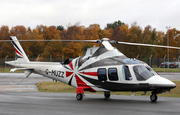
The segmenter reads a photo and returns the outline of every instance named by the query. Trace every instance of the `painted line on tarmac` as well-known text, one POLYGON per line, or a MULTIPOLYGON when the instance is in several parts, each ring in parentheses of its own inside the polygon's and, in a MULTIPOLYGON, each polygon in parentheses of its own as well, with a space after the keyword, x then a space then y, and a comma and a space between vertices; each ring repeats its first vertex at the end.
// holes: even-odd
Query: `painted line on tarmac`
MULTIPOLYGON (((52 98, 54 97, 48 97, 34 96, 22 96, 12 95, 0 94, 0 98, 2 99, 3 97, 8 98, 8 97, 11 98, 15 98, 13 99, 18 98, 22 98, 35 99, 40 99, 45 100, 43 99, 49 100, 49 99, 53 100, 58 99, 62 100, 66 99, 70 99, 71 98, 67 98, 61 97, 63 98, 60 97, 56 98, 58 97, 52 98)), ((74 98, 71 99, 74 100, 74 98)))

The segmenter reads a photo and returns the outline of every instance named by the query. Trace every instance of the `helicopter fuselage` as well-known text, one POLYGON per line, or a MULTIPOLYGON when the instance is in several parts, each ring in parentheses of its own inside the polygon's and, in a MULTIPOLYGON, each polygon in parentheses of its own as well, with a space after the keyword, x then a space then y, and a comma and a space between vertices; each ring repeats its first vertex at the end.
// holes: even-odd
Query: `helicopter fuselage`
MULTIPOLYGON (((63 62, 35 62, 29 61, 24 51, 18 42, 16 37, 12 37, 12 42, 14 46, 16 52, 19 57, 16 61, 9 61, 5 63, 25 70, 25 77, 28 77, 32 73, 36 73, 55 80, 60 81, 67 84, 77 88, 77 97, 76 95, 77 100, 81 100, 83 97, 84 91, 99 92, 105 92, 105 97, 108 98, 110 97, 110 91, 142 91, 146 92, 148 91, 152 91, 151 100, 156 102, 157 98, 156 94, 171 90, 177 86, 171 81, 158 75, 152 68, 145 63, 139 60, 133 59, 128 58, 117 49, 111 46, 111 44, 107 40, 109 39, 103 39, 102 43, 104 46, 88 48, 89 49, 85 50, 83 55, 71 60, 69 59, 63 62)), ((16 68, 11 70, 12 71, 18 70, 16 68)))
POLYGON ((169 80, 165 79, 166 78, 161 77, 155 72, 145 63, 141 61, 134 59, 127 58, 120 52, 117 49, 109 51, 103 51, 106 50, 104 47, 94 47, 96 48, 91 48, 85 53, 90 53, 94 54, 98 52, 97 56, 95 55, 85 55, 72 60, 73 61, 67 61, 63 63, 51 62, 30 62, 27 64, 19 64, 18 67, 29 68, 33 68, 34 72, 55 80, 65 83, 77 88, 79 87, 83 87, 83 90, 86 90, 94 92, 103 91, 154 91, 158 93, 164 92, 169 90, 175 87, 175 84, 169 80))

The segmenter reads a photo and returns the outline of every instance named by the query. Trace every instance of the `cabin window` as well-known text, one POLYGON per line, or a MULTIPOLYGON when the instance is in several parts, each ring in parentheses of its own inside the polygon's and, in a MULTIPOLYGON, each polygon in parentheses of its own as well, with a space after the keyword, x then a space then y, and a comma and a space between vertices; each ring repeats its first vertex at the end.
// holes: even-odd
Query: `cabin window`
POLYGON ((106 81, 107 79, 106 69, 105 68, 102 68, 98 69, 98 79, 101 81, 106 81))
POLYGON ((130 71, 129 72, 129 67, 125 65, 122 67, 122 69, 123 79, 126 80, 132 80, 132 77, 130 71))
POLYGON ((109 68, 108 70, 108 74, 109 80, 116 81, 118 80, 117 69, 115 68, 109 68))
POLYGON ((148 79, 154 75, 150 70, 143 65, 137 65, 139 66, 134 66, 133 69, 136 77, 138 81, 144 81, 148 79))

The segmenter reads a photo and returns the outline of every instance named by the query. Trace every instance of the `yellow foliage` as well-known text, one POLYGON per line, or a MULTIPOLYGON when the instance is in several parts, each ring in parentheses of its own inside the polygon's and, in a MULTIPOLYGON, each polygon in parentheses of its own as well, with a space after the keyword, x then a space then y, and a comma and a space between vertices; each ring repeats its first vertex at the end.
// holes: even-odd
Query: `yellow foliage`
POLYGON ((62 50, 64 56, 66 57, 73 58, 77 57, 81 55, 82 55, 82 51, 81 50, 82 48, 80 44, 79 43, 69 42, 65 48, 63 48, 63 52, 62 50))

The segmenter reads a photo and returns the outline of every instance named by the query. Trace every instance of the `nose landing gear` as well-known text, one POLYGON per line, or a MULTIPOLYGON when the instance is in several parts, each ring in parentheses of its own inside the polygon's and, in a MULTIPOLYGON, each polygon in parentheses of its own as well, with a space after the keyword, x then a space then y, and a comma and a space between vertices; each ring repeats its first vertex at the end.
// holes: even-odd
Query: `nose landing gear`
POLYGON ((152 96, 151 94, 150 99, 152 102, 156 102, 158 98, 156 93, 152 92, 152 96))

